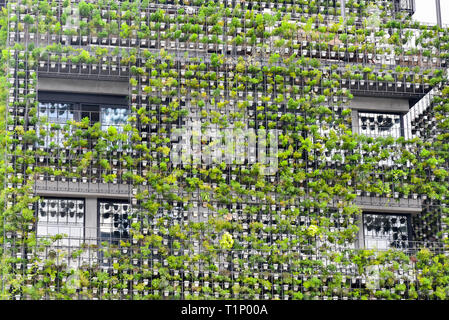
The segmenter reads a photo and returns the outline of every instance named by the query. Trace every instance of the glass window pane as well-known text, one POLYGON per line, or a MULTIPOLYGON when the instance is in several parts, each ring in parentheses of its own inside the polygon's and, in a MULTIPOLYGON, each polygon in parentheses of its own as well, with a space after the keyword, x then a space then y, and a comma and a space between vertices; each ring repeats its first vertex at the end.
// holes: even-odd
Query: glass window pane
POLYGON ((127 121, 129 113, 129 109, 125 107, 102 107, 101 110, 101 117, 102 129, 105 130, 110 126, 116 127, 120 132, 122 128, 127 122, 127 121))
POLYGON ((48 103, 44 103, 40 102, 39 105, 39 118, 47 117, 49 123, 54 123, 65 124, 69 120, 74 120, 73 109, 73 105, 65 103, 53 103, 55 102, 48 103))
POLYGON ((375 248, 379 249, 400 248, 405 248, 409 247, 410 236, 409 223, 409 216, 404 215, 364 213, 364 233, 365 247, 372 249, 375 248))
POLYGON ((120 240, 125 240, 129 239, 129 204, 123 201, 103 200, 99 200, 100 218, 100 241, 107 241, 118 244, 120 240))
MULTIPOLYGON (((53 136, 47 135, 43 138, 45 147, 59 146, 63 147, 64 136, 60 130, 54 130, 54 124, 63 125, 72 120, 76 121, 80 121, 85 118, 88 118, 91 125, 98 122, 102 124, 101 129, 106 130, 111 126, 116 127, 119 132, 123 132, 123 127, 127 122, 130 111, 127 106, 118 105, 78 103, 63 103, 56 101, 49 102, 40 102, 38 106, 38 112, 39 118, 47 118, 49 125, 43 129, 48 130, 53 130, 53 136)), ((80 95, 80 101, 84 101, 87 99, 82 95, 80 95)), ((68 99, 74 99, 71 95, 68 99)))
MULTIPOLYGON (((38 106, 38 115, 41 120, 44 117, 46 117, 49 124, 50 124, 48 129, 50 129, 52 124, 58 124, 62 126, 71 120, 75 120, 74 113, 74 104, 51 102, 40 102, 38 106)), ((63 135, 60 130, 56 130, 52 127, 53 134, 53 138, 49 135, 45 135, 44 140, 44 146, 49 148, 52 143, 58 146, 63 146, 63 141, 62 139, 63 135)), ((37 130, 38 134, 41 130, 37 130)))
POLYGON ((84 217, 85 213, 84 204, 84 200, 80 199, 48 198, 43 198, 38 202, 37 225, 37 236, 42 237, 53 236, 59 234, 66 234, 59 244, 75 246, 80 244, 83 238, 84 232, 84 217))

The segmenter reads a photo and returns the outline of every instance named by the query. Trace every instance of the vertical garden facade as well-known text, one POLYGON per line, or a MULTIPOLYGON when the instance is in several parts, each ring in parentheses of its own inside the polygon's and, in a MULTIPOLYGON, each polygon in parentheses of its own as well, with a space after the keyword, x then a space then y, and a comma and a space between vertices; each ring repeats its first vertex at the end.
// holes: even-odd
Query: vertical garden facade
POLYGON ((448 139, 446 114, 449 110, 448 64, 449 54, 449 29, 413 22, 414 1, 352 0, 205 1, 201 0, 149 1, 46 1, 7 1, 1 15, 2 74, 1 171, 2 178, 1 261, 2 299, 288 299, 446 299, 449 294, 447 240, 448 139))

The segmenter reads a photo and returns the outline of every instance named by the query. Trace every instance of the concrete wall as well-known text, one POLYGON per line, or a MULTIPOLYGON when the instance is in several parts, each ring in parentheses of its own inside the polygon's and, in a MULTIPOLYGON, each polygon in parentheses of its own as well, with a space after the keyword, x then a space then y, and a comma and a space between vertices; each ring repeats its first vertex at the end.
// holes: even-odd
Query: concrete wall
POLYGON ((401 199, 403 198, 396 199, 380 197, 372 196, 357 196, 355 202, 362 210, 367 211, 372 210, 377 212, 398 213, 407 213, 414 214, 418 213, 422 211, 422 199, 401 199))
POLYGON ((370 111, 389 112, 404 112, 404 113, 409 111, 409 101, 406 99, 375 97, 369 97, 355 96, 350 104, 350 108, 358 110, 370 111))
POLYGON ((85 199, 85 210, 86 208, 85 215, 85 239, 88 240, 95 239, 97 236, 98 219, 97 208, 97 198, 93 198, 91 197, 85 199))
POLYGON ((44 77, 39 77, 37 83, 38 90, 60 92, 82 93, 87 94, 96 94, 119 95, 123 96, 129 94, 129 83, 126 81, 115 81, 95 80, 71 79, 44 77))

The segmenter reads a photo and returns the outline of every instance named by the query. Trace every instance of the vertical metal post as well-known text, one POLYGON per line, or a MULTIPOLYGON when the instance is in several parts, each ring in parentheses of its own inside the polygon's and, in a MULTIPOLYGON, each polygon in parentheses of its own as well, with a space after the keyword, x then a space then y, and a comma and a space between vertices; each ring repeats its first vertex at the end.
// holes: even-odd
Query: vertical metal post
POLYGON ((344 20, 345 18, 345 0, 340 0, 341 8, 341 15, 343 18, 344 20))
MULTIPOLYGON (((4 272, 4 267, 3 262, 7 260, 5 259, 7 247, 6 244, 7 243, 6 238, 6 216, 3 219, 3 254, 1 258, 0 265, 1 269, 0 274, 2 284, 1 287, 1 295, 5 294, 2 298, 6 298, 5 287, 6 285, 6 279, 7 275, 4 272)), ((11 14, 10 10, 10 6, 5 1, 4 5, 5 4, 7 12, 6 23, 7 23, 6 42, 6 48, 10 47, 9 43, 10 41, 10 21, 9 19, 11 14)), ((8 122, 7 122, 9 110, 9 90, 7 90, 5 105, 5 111, 4 118, 5 128, 7 128, 8 122)), ((5 165, 6 167, 8 164, 8 139, 6 139, 6 144, 4 149, 4 153, 5 165)), ((7 176, 6 171, 3 178, 4 188, 6 188, 7 184, 7 176)), ((5 198, 4 203, 4 209, 8 208, 7 207, 7 194, 4 195, 5 198)), ((10 54, 8 50, 7 62, 9 66, 10 54)))
POLYGON ((435 0, 436 8, 437 25, 440 27, 442 27, 442 22, 441 11, 440 0, 435 0))

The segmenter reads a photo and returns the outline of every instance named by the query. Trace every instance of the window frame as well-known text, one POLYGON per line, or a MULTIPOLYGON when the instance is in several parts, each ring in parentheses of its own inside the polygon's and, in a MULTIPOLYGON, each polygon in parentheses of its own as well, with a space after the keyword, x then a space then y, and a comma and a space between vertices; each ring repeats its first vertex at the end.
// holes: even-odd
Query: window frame
MULTIPOLYGON (((79 114, 80 118, 83 111, 83 106, 98 106, 98 122, 102 123, 101 122, 101 107, 119 108, 121 107, 130 110, 128 99, 126 96, 120 96, 97 94, 70 93, 62 92, 40 91, 39 90, 38 94, 38 103, 65 103, 74 105, 73 111, 79 114)), ((76 121, 80 121, 82 119, 75 119, 76 121)), ((97 111, 85 111, 88 112, 97 112, 97 111)), ((38 112, 39 115, 39 109, 38 112)))
POLYGON ((397 137, 393 136, 392 137, 396 139, 400 137, 405 137, 405 126, 404 117, 406 113, 402 112, 387 111, 381 110, 358 109, 357 109, 356 129, 357 129, 358 134, 363 135, 367 135, 365 136, 374 138, 381 137, 388 137, 388 135, 376 135, 372 134, 368 135, 364 134, 361 133, 361 114, 366 114, 366 113, 375 115, 394 115, 399 116, 400 120, 399 127, 400 125, 399 132, 400 133, 397 137))
MULTIPOLYGON (((413 240, 412 221, 412 216, 410 213, 380 212, 373 211, 363 211, 362 216, 362 225, 363 247, 366 249, 374 249, 367 245, 367 236, 365 232, 365 223, 366 215, 369 214, 371 215, 386 216, 405 217, 407 221, 407 240, 399 240, 407 243, 407 247, 402 249, 404 249, 412 247, 413 240)), ((389 245, 385 250, 393 249, 398 248, 393 246, 389 245)), ((387 239, 384 240, 387 241, 387 239)))
POLYGON ((129 218, 128 229, 128 238, 124 238, 120 237, 117 238, 113 237, 112 232, 111 235, 108 239, 102 237, 101 232, 101 203, 107 202, 111 203, 124 204, 128 204, 129 208, 127 209, 130 209, 131 205, 130 201, 125 199, 121 199, 101 198, 97 198, 97 235, 98 243, 101 244, 101 242, 107 241, 112 244, 121 240, 125 241, 126 240, 130 240, 132 239, 131 234, 130 235, 129 231, 131 228, 131 221, 129 218))
MULTIPOLYGON (((80 236, 80 239, 71 239, 70 234, 67 238, 70 240, 78 240, 82 242, 86 241, 85 240, 86 232, 86 199, 83 197, 68 197, 46 196, 42 196, 41 195, 40 200, 46 199, 44 200, 71 200, 82 201, 83 203, 83 213, 82 232, 82 236, 80 236)), ((40 236, 38 235, 39 213, 40 205, 40 201, 36 201, 36 216, 35 227, 36 237, 42 237, 53 236, 51 235, 44 235, 40 236)), ((68 223, 66 225, 71 226, 68 223)), ((47 223, 48 225, 48 220, 47 223)))

